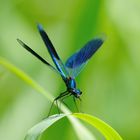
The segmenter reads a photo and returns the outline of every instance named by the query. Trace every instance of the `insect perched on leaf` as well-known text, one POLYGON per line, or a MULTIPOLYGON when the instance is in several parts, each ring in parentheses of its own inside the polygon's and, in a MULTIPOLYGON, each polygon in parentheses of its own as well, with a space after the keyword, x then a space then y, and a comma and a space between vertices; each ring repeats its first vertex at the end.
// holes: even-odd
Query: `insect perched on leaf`
MULTIPOLYGON (((84 66, 92 56, 100 47, 103 44, 104 40, 105 39, 100 38, 96 38, 88 42, 85 46, 68 58, 65 64, 62 62, 54 47, 47 34, 44 30, 40 24, 37 26, 40 34, 50 55, 56 67, 55 67, 50 64, 44 59, 34 51, 28 46, 20 40, 18 38, 17 40, 21 45, 23 47, 33 55, 49 67, 58 73, 62 78, 65 83, 67 89, 63 92, 57 97, 53 100, 57 102, 57 100, 71 95, 75 98, 73 99, 78 98, 79 100, 82 93, 82 91, 81 90, 77 88, 75 79, 76 77, 80 72, 84 66)), ((51 107, 52 109, 52 106, 51 107)))

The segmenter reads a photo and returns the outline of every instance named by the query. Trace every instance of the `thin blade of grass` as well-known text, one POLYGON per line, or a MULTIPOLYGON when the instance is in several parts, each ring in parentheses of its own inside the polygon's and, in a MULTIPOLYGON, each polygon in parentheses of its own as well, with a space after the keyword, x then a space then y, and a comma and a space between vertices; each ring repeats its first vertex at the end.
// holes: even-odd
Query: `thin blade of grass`
POLYGON ((61 119, 67 115, 61 114, 59 115, 53 115, 43 120, 31 128, 28 132, 25 138, 25 140, 36 140, 40 139, 41 135, 43 132, 57 121, 61 119))
MULTIPOLYGON (((53 115, 48 118, 43 120, 31 128, 28 132, 25 138, 25 140, 38 140, 42 137, 41 136, 45 130, 46 130, 57 121, 63 118, 64 117, 66 117, 70 116, 78 118, 86 122, 97 129, 106 139, 107 140, 122 140, 121 136, 110 126, 98 118, 95 117, 88 114, 79 113, 75 113, 73 114, 59 114, 53 115)), ((79 133, 82 134, 80 130, 79 129, 79 133)))
POLYGON ((80 119, 88 123, 97 129, 106 139, 107 140, 123 140, 119 134, 110 126, 106 123, 98 118, 90 115, 88 114, 78 113, 74 113, 73 116, 75 116, 75 117, 80 119))
MULTIPOLYGON (((2 57, 0 57, 0 65, 7 69, 8 70, 12 73, 14 74, 22 80, 36 91, 41 94, 45 96, 46 98, 52 102, 54 99, 54 97, 42 87, 31 78, 25 73, 21 70, 12 64, 2 57)), ((75 131, 79 139, 82 140, 88 139, 89 140, 96 140, 93 134, 91 134, 91 132, 81 123, 75 118, 71 117, 73 116, 68 116, 69 120, 70 120, 75 131), (79 130, 81 130, 80 134, 79 131, 79 130)), ((61 108, 62 112, 67 113, 71 113, 69 109, 63 104, 61 102, 61 108)))

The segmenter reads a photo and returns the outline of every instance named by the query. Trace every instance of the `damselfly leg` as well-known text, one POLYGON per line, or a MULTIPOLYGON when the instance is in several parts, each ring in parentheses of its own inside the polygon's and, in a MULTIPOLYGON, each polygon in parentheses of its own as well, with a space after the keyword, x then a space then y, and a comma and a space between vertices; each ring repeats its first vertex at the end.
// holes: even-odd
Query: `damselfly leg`
POLYGON ((53 106, 54 104, 55 102, 58 110, 59 115, 60 114, 60 110, 58 104, 58 100, 70 94, 68 91, 64 91, 66 92, 62 92, 59 96, 54 99, 52 103, 49 111, 48 116, 49 117, 53 106))

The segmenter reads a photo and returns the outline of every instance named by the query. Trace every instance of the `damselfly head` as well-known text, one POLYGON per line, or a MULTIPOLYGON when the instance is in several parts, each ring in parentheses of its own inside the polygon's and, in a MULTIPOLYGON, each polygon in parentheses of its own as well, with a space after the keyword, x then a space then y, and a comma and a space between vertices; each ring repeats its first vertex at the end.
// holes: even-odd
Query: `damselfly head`
POLYGON ((74 96, 77 98, 79 98, 81 96, 82 92, 81 93, 80 89, 73 89, 72 91, 74 96))

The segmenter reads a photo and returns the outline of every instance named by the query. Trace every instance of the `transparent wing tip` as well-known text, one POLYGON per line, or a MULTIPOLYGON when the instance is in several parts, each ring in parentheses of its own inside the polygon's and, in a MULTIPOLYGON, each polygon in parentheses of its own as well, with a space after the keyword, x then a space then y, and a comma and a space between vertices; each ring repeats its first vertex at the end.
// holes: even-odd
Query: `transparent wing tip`
POLYGON ((23 46, 24 46, 24 44, 21 40, 17 38, 18 43, 23 46))
POLYGON ((39 31, 43 31, 43 26, 41 24, 37 24, 37 27, 39 31))
POLYGON ((95 37, 95 39, 99 39, 102 40, 103 43, 107 38, 107 35, 105 33, 101 33, 101 34, 95 37))

